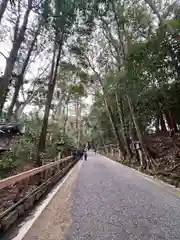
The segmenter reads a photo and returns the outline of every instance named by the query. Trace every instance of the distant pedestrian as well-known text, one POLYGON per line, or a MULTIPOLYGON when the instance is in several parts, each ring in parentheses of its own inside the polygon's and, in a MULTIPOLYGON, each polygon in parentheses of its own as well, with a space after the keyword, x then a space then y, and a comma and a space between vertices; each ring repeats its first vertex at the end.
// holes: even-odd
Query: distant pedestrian
POLYGON ((88 150, 84 149, 84 160, 87 161, 87 151, 88 150))

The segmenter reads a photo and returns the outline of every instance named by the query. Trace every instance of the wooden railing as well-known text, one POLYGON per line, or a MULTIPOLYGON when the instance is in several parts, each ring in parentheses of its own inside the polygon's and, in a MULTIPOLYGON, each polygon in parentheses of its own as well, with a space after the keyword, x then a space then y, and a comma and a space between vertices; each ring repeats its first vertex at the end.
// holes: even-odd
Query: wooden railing
POLYGON ((34 203, 40 199, 48 190, 52 188, 53 185, 65 175, 72 166, 76 163, 78 159, 75 159, 71 156, 59 160, 25 172, 19 174, 14 176, 9 177, 0 181, 0 234, 10 227, 13 222, 19 217, 23 215, 25 211, 32 207, 34 203))
POLYGON ((43 166, 35 168, 31 170, 18 174, 2 180, 0 180, 0 190, 11 185, 26 179, 27 181, 28 179, 28 178, 40 173, 45 172, 47 173, 49 170, 55 167, 56 167, 58 171, 60 167, 64 162, 68 161, 73 157, 67 157, 65 158, 55 162, 53 162, 43 166))

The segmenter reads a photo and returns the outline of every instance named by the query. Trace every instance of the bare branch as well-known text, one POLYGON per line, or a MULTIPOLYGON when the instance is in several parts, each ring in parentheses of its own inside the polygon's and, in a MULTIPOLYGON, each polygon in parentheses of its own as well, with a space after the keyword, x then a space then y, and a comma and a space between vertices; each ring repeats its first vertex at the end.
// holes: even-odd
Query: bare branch
POLYGON ((167 10, 162 16, 165 20, 169 15, 169 14, 173 12, 173 11, 177 6, 177 0, 175 1, 169 6, 167 10))
POLYGON ((156 9, 156 5, 151 1, 153 0, 145 0, 145 3, 151 8, 154 13, 158 18, 161 26, 167 26, 167 30, 172 34, 176 33, 175 32, 175 29, 169 24, 167 24, 164 17, 160 15, 160 14, 157 8, 156 9))
POLYGON ((0 51, 0 55, 1 55, 6 59, 8 58, 1 52, 0 51))

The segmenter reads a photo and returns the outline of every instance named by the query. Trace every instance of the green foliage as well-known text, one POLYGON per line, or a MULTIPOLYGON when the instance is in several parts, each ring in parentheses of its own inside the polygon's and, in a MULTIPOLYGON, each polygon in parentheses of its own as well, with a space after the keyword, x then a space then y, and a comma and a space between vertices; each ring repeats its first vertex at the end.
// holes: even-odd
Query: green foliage
MULTIPOLYGON (((33 166, 35 163, 37 148, 39 137, 39 131, 40 131, 39 127, 41 124, 41 120, 37 118, 35 119, 27 119, 23 122, 26 129, 26 133, 22 136, 18 137, 15 137, 13 145, 12 150, 4 155, 0 160, 0 178, 8 177, 12 172, 16 172, 16 169, 22 168, 28 165, 33 166)), ((44 153, 42 153, 42 158, 48 161, 53 161, 57 155, 60 150, 67 152, 68 149, 72 150, 75 148, 75 144, 72 138, 62 134, 57 123, 49 124, 48 131, 51 136, 51 140, 47 140, 46 148, 44 153), (59 142, 64 142, 59 150, 57 146, 59 142)))
POLYGON ((70 93, 76 97, 80 97, 87 96, 87 93, 85 87, 82 83, 76 83, 78 84, 74 84, 70 85, 70 93))
MULTIPOLYGON (((88 127, 92 134, 92 139, 101 141, 101 145, 108 142, 113 142, 112 125, 108 113, 107 107, 104 103, 103 98, 105 98, 110 110, 112 113, 112 119, 120 132, 124 129, 126 136, 131 137, 135 128, 134 124, 127 100, 127 94, 131 97, 134 110, 134 116, 137 121, 142 134, 146 134, 149 129, 155 132, 156 126, 157 116, 163 113, 165 117, 169 111, 175 119, 177 125, 179 125, 179 89, 178 84, 180 75, 179 60, 179 43, 175 38, 167 32, 167 26, 154 26, 153 17, 149 12, 145 5, 133 4, 127 4, 126 9, 115 1, 115 7, 110 3, 102 21, 102 31, 105 32, 105 37, 101 36, 104 46, 107 42, 112 49, 108 56, 106 56, 107 52, 104 47, 104 57, 107 61, 107 66, 101 70, 101 61, 99 65, 100 70, 96 65, 95 67, 100 73, 102 83, 105 90, 102 97, 101 93, 95 95, 94 103, 89 118, 88 127), (124 42, 128 39, 127 53, 125 61, 122 60, 124 52, 121 44, 122 38, 124 42), (123 123, 123 128, 120 121, 119 114, 121 115, 123 123), (113 53, 114 61, 108 60, 113 53), (121 103, 117 103, 116 93, 121 103), (118 38, 119 32, 121 39, 118 38), (97 133, 97 129, 100 134, 101 136, 97 133)), ((178 33, 180 30, 179 20, 169 19, 166 23, 171 25, 178 33)), ((88 54, 87 50, 75 49, 74 53, 78 56, 78 54, 88 54)), ((100 45, 103 50, 103 43, 100 45)))
MULTIPOLYGON (((180 102, 179 93, 180 66, 179 65, 180 59, 179 42, 168 31, 167 25, 172 27, 178 35, 180 28, 180 22, 177 18, 180 9, 174 11, 176 17, 167 19, 165 25, 158 26, 154 16, 144 2, 113 0, 94 0, 90 1, 80 0, 45 0, 40 1, 39 22, 43 21, 43 41, 48 44, 50 54, 54 45, 57 50, 63 44, 61 59, 58 71, 53 102, 49 102, 51 119, 47 131, 46 148, 42 154, 42 158, 53 159, 59 151, 68 151, 76 146, 75 131, 67 136, 64 125, 66 116, 65 111, 69 101, 71 105, 76 104, 86 97, 89 91, 89 86, 93 88, 94 102, 89 115, 85 120, 89 132, 93 139, 101 144, 116 142, 113 125, 117 128, 117 135, 124 133, 125 137, 131 137, 137 129, 134 119, 137 120, 141 133, 145 135, 149 128, 155 128, 158 117, 163 114, 167 118, 167 112, 171 112, 176 119, 176 123, 180 125, 179 106, 180 102), (127 101, 128 97, 132 100, 133 114, 127 101), (56 114, 59 110, 61 116, 58 118, 56 114), (90 82, 89 75, 93 76, 90 82)), ((42 121, 36 112, 31 118, 25 120, 27 134, 17 140, 12 152, 7 154, 0 164, 0 170, 8 172, 27 162, 33 163, 37 149, 42 121)), ((31 105, 36 106, 43 111, 47 98, 47 82, 41 82, 37 81, 35 86, 36 92, 31 105)), ((20 53, 18 61, 24 63, 25 49, 20 53)))
POLYGON ((171 25, 174 29, 179 31, 180 29, 180 20, 174 19, 169 19, 171 20, 167 20, 166 23, 171 25))
POLYGON ((9 175, 11 172, 17 170, 15 169, 23 165, 25 166, 27 164, 33 164, 33 160, 35 157, 36 151, 36 147, 37 147, 35 139, 28 136, 24 136, 20 139, 16 138, 14 145, 10 153, 5 154, 4 158, 0 160, 0 176, 4 177, 5 176, 9 175))
POLYGON ((45 22, 47 23, 48 21, 49 16, 53 15, 52 14, 50 5, 50 1, 48 0, 44 0, 46 1, 42 1, 42 5, 41 8, 42 12, 42 16, 45 22))

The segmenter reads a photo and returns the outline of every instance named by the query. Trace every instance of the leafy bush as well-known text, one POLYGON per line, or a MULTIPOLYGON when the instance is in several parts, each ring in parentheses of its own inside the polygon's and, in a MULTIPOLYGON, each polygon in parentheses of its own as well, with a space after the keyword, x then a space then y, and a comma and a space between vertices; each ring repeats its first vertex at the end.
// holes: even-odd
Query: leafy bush
MULTIPOLYGON (((26 120, 25 123, 26 133, 22 136, 14 137, 13 142, 12 151, 6 153, 0 160, 0 179, 8 176, 14 172, 19 168, 28 165, 28 164, 33 165, 36 158, 37 149, 39 138, 40 126, 40 122, 36 119, 31 120, 26 120)), ((49 125, 47 136, 46 147, 45 151, 42 155, 41 158, 49 161, 53 161, 58 154, 58 152, 62 152, 64 157, 65 156, 69 155, 72 150, 75 149, 75 143, 72 139, 65 135, 63 136, 58 130, 58 126, 56 123, 49 125)))

